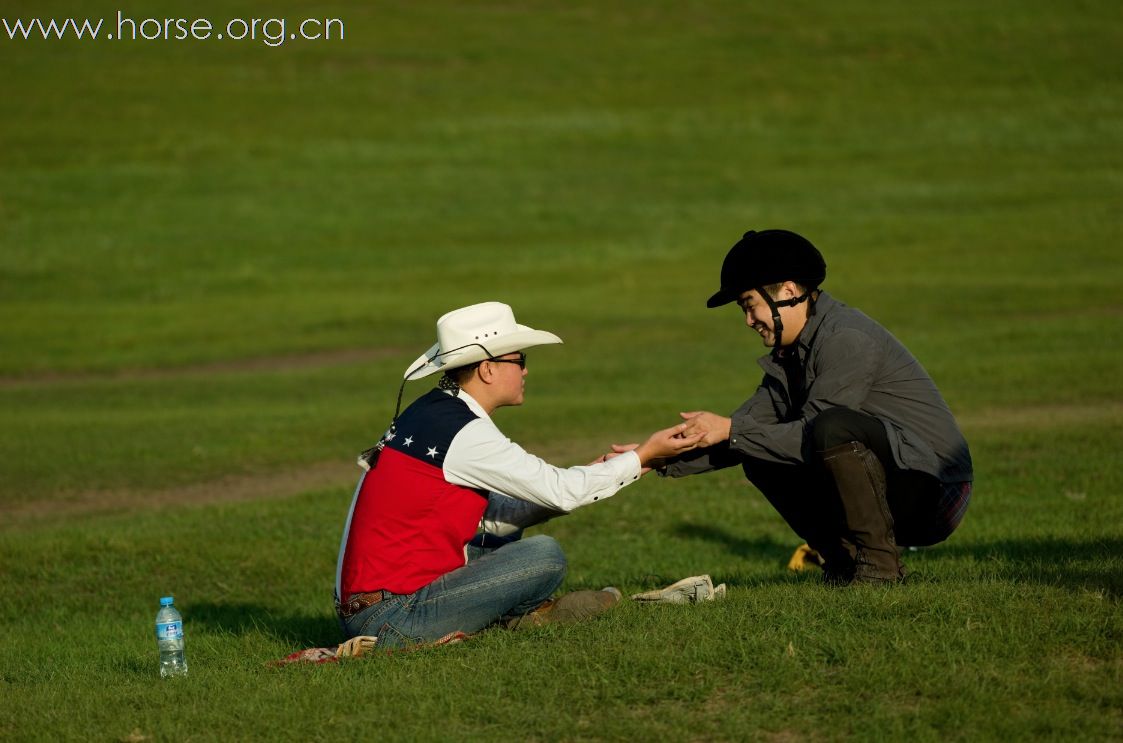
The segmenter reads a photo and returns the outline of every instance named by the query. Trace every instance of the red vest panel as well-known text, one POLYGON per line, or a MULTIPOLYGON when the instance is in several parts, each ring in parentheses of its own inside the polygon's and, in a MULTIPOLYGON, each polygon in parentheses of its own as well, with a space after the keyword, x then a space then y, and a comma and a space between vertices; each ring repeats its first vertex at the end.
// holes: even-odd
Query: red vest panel
POLYGON ((398 419, 395 436, 386 443, 374 468, 367 473, 355 500, 341 563, 340 594, 344 600, 353 593, 387 590, 399 594, 412 593, 443 575, 466 564, 465 546, 474 536, 487 505, 486 493, 446 482, 442 465, 449 444, 462 427, 476 418, 463 401, 435 389, 412 404, 398 419))

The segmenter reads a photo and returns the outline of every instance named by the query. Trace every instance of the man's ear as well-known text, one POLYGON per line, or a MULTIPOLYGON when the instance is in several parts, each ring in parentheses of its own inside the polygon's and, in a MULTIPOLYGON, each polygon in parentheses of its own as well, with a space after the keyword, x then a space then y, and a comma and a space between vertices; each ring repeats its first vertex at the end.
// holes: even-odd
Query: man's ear
POLYGON ((475 372, 485 384, 489 384, 492 382, 494 375, 494 366, 485 360, 476 367, 475 372))
POLYGON ((793 281, 789 280, 784 282, 782 288, 787 290, 789 292, 789 296, 783 298, 785 299, 794 298, 800 296, 801 293, 797 285, 793 281))

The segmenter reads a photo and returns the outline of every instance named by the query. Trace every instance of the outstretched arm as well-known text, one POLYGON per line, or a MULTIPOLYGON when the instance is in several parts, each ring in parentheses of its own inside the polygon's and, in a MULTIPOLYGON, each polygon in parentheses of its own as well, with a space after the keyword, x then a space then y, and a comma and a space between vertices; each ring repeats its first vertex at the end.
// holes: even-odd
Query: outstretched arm
POLYGON ((506 437, 488 420, 480 419, 467 424, 452 441, 444 461, 445 480, 455 484, 498 492, 557 511, 565 512, 611 496, 640 477, 644 466, 661 457, 672 456, 696 446, 700 437, 679 437, 685 429, 685 423, 656 432, 634 451, 602 463, 566 468, 556 467, 529 453, 506 437))
MULTIPOLYGON (((735 453, 730 451, 728 444, 730 419, 702 411, 679 413, 687 422, 678 426, 683 429, 681 435, 692 444, 681 450, 650 462, 644 472, 651 468, 658 469, 662 475, 677 477, 704 473, 738 464, 741 458, 735 453)), ((640 447, 634 444, 612 444, 612 451, 604 456, 606 460, 640 447)))

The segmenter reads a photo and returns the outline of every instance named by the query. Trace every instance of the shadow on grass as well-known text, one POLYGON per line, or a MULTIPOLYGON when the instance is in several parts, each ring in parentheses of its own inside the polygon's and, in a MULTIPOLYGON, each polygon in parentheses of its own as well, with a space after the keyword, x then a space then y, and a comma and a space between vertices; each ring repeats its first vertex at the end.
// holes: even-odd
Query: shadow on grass
MULTIPOLYGON (((1068 589, 1100 591, 1113 597, 1123 596, 1123 572, 1120 568, 1123 552, 1123 539, 1111 537, 1083 539, 1045 536, 961 544, 953 536, 950 541, 923 550, 924 560, 954 559, 967 558, 983 564, 998 578, 1019 583, 1034 583, 1063 587, 1068 589)), ((793 533, 791 541, 779 541, 771 537, 742 535, 720 527, 681 522, 670 531, 679 539, 698 539, 718 543, 738 557, 755 561, 776 564, 781 571, 774 580, 768 579, 764 583, 792 581, 792 575, 784 568, 799 538, 793 533)), ((911 559, 906 552, 905 563, 911 559)))
POLYGON ((790 541, 780 541, 768 536, 753 536, 738 534, 717 526, 697 524, 690 522, 680 522, 671 529, 671 535, 679 539, 700 540, 718 543, 736 556, 750 559, 771 561, 786 564, 793 550, 800 542, 800 538, 793 533, 790 541))
MULTIPOLYGON (((781 541, 770 536, 737 534, 721 527, 683 521, 670 529, 670 534, 677 539, 707 541, 723 547, 736 557, 760 563, 776 565, 776 576, 761 580, 753 580, 754 584, 786 583, 805 577, 788 571, 786 567, 794 549, 802 542, 793 532, 790 539, 781 541)), ((715 583, 727 582, 737 584, 736 576, 712 572, 711 576, 715 583)), ((679 576, 666 580, 663 576, 654 581, 652 585, 665 585, 684 576, 679 576)), ((815 572, 811 573, 817 579, 819 573, 815 572)))
POLYGON ((988 565, 997 576, 1019 582, 1030 582, 1064 587, 1069 589, 1099 591, 1114 597, 1123 596, 1123 571, 1120 564, 1123 559, 1123 539, 1112 537, 1083 539, 1048 536, 998 540, 989 542, 957 544, 953 535, 951 543, 939 545, 932 549, 932 557, 970 558, 988 565))
POLYGON ((288 612, 278 611, 250 602, 191 603, 191 619, 193 624, 201 624, 209 630, 239 636, 251 633, 265 634, 285 643, 301 647, 320 647, 336 645, 343 640, 336 618, 304 612, 288 612))

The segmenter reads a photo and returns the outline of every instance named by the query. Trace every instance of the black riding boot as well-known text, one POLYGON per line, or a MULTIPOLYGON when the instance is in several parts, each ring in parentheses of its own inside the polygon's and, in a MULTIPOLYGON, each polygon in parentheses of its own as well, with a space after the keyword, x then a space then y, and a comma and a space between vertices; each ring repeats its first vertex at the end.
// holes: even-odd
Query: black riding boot
POLYGON ((833 480, 840 498, 847 539, 854 547, 853 581, 865 583, 884 583, 897 582, 904 578, 905 572, 900 562, 893 530, 893 519, 886 499, 887 487, 885 470, 877 456, 864 445, 857 442, 848 442, 819 453, 827 472, 833 480))

